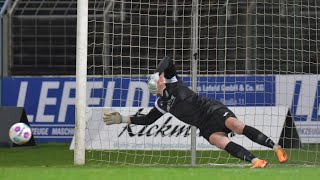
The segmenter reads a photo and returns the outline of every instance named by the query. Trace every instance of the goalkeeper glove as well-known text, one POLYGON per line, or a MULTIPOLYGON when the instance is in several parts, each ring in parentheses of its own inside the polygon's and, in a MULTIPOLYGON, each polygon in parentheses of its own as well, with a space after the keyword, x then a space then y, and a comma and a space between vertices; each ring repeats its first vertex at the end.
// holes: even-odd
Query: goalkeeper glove
POLYGON ((129 124, 131 123, 130 118, 129 116, 123 116, 119 114, 121 113, 117 112, 112 112, 110 113, 105 113, 103 119, 106 125, 117 124, 123 123, 127 123, 129 124))
POLYGON ((159 72, 155 72, 157 73, 152 74, 148 83, 148 88, 151 93, 156 96, 157 94, 158 88, 158 84, 157 86, 159 79, 159 72))

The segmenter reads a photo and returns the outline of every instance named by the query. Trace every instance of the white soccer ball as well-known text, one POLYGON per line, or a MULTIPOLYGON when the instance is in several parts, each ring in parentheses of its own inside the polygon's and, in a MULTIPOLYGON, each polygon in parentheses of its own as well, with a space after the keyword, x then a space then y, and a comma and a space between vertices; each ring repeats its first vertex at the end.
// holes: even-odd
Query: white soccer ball
POLYGON ((17 123, 12 126, 9 131, 9 136, 12 142, 16 144, 21 145, 27 143, 31 138, 32 134, 31 129, 27 124, 23 123, 19 122, 21 123, 17 123))

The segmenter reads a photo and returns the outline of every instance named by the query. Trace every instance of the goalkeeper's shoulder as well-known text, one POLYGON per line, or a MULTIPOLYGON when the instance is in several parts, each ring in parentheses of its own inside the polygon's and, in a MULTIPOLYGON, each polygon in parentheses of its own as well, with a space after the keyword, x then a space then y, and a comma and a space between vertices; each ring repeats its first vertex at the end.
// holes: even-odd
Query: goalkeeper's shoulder
POLYGON ((156 72, 159 72, 161 74, 163 72, 169 67, 173 64, 173 61, 171 57, 167 56, 165 56, 158 65, 156 69, 156 72))

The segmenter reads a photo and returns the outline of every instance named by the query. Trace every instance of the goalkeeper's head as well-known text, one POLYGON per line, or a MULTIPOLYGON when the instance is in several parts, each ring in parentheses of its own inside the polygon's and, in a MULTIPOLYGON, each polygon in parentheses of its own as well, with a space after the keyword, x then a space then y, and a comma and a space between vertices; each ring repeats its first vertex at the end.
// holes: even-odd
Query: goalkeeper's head
POLYGON ((155 72, 157 73, 152 74, 149 80, 148 84, 148 88, 151 94, 156 95, 154 96, 158 95, 162 95, 162 93, 165 88, 165 82, 164 73, 161 73, 159 76, 159 72, 155 72))

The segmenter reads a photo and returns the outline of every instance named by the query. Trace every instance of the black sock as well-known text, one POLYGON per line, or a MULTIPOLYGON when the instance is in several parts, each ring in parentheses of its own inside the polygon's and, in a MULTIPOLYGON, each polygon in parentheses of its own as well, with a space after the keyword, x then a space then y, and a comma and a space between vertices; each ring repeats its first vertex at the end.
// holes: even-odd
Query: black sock
POLYGON ((271 148, 273 148, 275 144, 273 141, 264 134, 255 128, 246 125, 243 130, 243 132, 242 134, 249 138, 251 140, 261 145, 271 148))
POLYGON ((243 147, 231 141, 232 142, 229 142, 226 146, 224 150, 231 154, 231 155, 240 159, 243 160, 247 161, 251 163, 252 159, 256 158, 253 154, 243 147))

